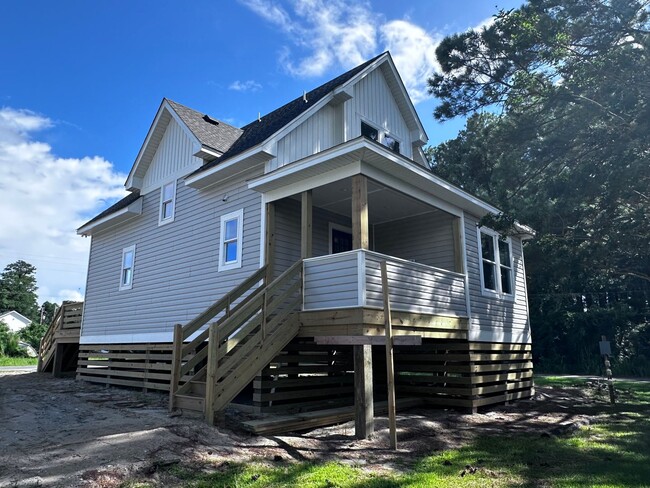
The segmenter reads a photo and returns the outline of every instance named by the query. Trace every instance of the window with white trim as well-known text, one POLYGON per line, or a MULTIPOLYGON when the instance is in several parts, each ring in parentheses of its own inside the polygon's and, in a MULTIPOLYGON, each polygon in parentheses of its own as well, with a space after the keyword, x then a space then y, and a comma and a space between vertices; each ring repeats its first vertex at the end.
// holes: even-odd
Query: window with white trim
POLYGON ((222 271, 242 267, 242 238, 243 216, 243 209, 221 216, 220 235, 219 271, 222 271))
POLYGON ((512 257, 511 238, 504 239, 497 233, 488 229, 479 229, 479 243, 481 263, 481 284, 483 292, 494 293, 503 296, 514 297, 514 283, 512 257))
POLYGON ((174 221, 175 209, 176 185, 176 180, 165 184, 161 188, 159 220, 159 225, 165 224, 174 221))
POLYGON ((119 289, 124 290, 131 289, 133 284, 134 265, 135 257, 135 245, 131 246, 123 249, 122 255, 121 268, 120 284, 119 289))

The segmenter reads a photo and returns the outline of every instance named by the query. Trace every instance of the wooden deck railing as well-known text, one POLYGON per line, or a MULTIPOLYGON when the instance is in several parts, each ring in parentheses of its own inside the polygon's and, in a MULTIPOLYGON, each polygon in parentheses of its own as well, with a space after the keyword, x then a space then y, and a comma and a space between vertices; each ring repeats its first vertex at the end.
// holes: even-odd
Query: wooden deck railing
POLYGON ((79 329, 81 325, 81 320, 83 308, 83 302, 64 301, 62 305, 56 311, 51 323, 50 323, 46 332, 40 342, 38 357, 38 362, 37 371, 41 372, 47 365, 52 358, 55 350, 57 333, 63 329, 79 329))
POLYGON ((209 337, 209 328, 202 329, 190 342, 184 343, 211 320, 215 325, 225 321, 235 312, 246 306, 264 288, 266 272, 266 265, 257 271, 191 321, 184 325, 176 324, 174 328, 169 407, 172 411, 175 407, 175 395, 183 393, 189 389, 191 380, 199 377, 205 373, 205 367, 197 367, 207 359, 208 352, 205 344, 209 337), (243 295, 247 295, 241 302, 236 303, 243 295))
POLYGON ((302 303, 302 259, 293 265, 241 307, 222 323, 212 323, 209 330, 208 355, 205 404, 205 418, 211 425, 214 421, 214 414, 224 408, 255 376, 298 333, 299 325, 298 312, 302 303))

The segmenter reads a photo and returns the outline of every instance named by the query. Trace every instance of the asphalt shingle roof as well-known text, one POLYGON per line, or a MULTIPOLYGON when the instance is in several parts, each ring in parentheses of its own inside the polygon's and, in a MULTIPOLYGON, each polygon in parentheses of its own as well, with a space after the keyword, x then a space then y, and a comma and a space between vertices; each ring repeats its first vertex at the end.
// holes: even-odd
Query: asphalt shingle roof
POLYGON ((201 113, 171 100, 166 99, 169 104, 178 115, 202 144, 223 153, 227 151, 242 134, 242 130, 225 123, 207 115, 201 113))
MULTIPOLYGON (((307 102, 300 96, 277 109, 250 123, 239 129, 173 101, 166 99, 173 109, 202 144, 223 153, 221 157, 202 166, 194 174, 207 170, 263 142, 317 103, 328 94, 351 79, 369 65, 385 54, 383 53, 306 93, 307 102)), ((121 200, 117 202, 83 225, 83 227, 128 206, 140 197, 140 192, 136 190, 121 200)))
POLYGON ((239 138, 221 157, 201 167, 194 174, 207 170, 263 142, 286 125, 317 103, 325 96, 335 89, 344 84, 369 65, 385 54, 385 52, 312 90, 306 94, 307 102, 301 96, 264 116, 242 127, 243 134, 239 138))

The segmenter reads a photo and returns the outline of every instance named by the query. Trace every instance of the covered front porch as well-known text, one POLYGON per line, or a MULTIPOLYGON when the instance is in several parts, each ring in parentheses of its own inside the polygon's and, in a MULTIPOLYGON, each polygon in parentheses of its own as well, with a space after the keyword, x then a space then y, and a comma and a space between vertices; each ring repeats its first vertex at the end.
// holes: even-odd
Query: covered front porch
MULTIPOLYGON (((264 370, 255 386, 254 403, 264 410, 280 408, 285 398, 301 398, 302 404, 284 404, 284 408, 316 408, 332 401, 336 392, 352 394, 355 406, 357 435, 364 438, 373 431, 373 402, 386 394, 385 369, 382 375, 380 336, 386 335, 383 293, 386 289, 392 306, 393 329, 396 336, 415 336, 419 341, 438 340, 467 341, 469 306, 463 227, 463 211, 432 192, 426 183, 427 170, 381 149, 373 147, 356 160, 331 158, 314 165, 309 161, 293 163, 252 181, 248 186, 262 192, 265 205, 265 260, 270 278, 279 275, 297 261, 303 260, 302 308, 297 339, 264 370), (394 156, 404 166, 393 174, 386 173, 394 156), (387 263, 387 287, 383 286, 380 271, 381 262, 387 263), (326 375, 314 377, 317 368, 326 375)), ((418 346, 402 346, 401 351, 415 350, 418 346)), ((432 376, 447 375, 444 370, 432 376)))

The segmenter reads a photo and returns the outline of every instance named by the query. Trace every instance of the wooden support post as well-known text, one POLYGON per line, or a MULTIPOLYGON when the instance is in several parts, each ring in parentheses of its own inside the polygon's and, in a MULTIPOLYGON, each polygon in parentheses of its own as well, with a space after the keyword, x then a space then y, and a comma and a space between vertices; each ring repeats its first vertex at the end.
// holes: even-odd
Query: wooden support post
POLYGON ((175 394, 178 389, 180 380, 180 373, 182 360, 183 334, 181 324, 175 324, 173 334, 172 363, 170 381, 169 412, 173 411, 175 408, 175 394))
POLYGON ((312 221, 312 193, 311 189, 306 191, 302 192, 301 203, 301 258, 304 259, 312 257, 313 252, 312 221))
POLYGON ((359 174, 352 177, 352 227, 353 249, 369 249, 369 224, 368 207, 367 178, 363 175, 359 174))
POLYGON ((267 267, 265 279, 265 286, 272 282, 274 273, 275 249, 275 227, 276 215, 274 202, 266 203, 266 226, 265 263, 267 267))
POLYGON ((37 373, 38 372, 42 372, 43 364, 43 339, 45 338, 41 338, 39 346, 38 355, 37 373))
MULTIPOLYGON (((604 357, 605 373, 607 377, 608 383, 608 387, 610 399, 610 402, 613 406, 615 403, 615 394, 612 375, 611 364, 609 358, 609 354, 604 354, 603 357, 604 357)), ((606 336, 601 336, 601 340, 603 343, 607 342, 606 336)))
POLYGON ((394 376, 394 363, 393 350, 392 331, 391 310, 389 294, 387 268, 387 264, 385 260, 380 263, 384 307, 385 327, 386 360, 387 372, 387 394, 389 422, 390 446, 393 450, 397 450, 396 415, 395 383, 394 376))
POLYGON ((57 378, 62 376, 63 359, 65 348, 65 344, 55 343, 54 347, 55 347, 53 362, 52 371, 52 375, 57 378))
POLYGON ((209 425, 213 426, 215 422, 215 412, 214 408, 215 404, 216 382, 218 364, 219 334, 218 324, 214 322, 209 326, 209 335, 207 361, 206 386, 204 412, 206 421, 209 425))
POLYGON ((374 431, 374 415, 373 392, 372 361, 372 346, 368 345, 354 346, 355 408, 355 434, 358 439, 367 439, 374 431))

